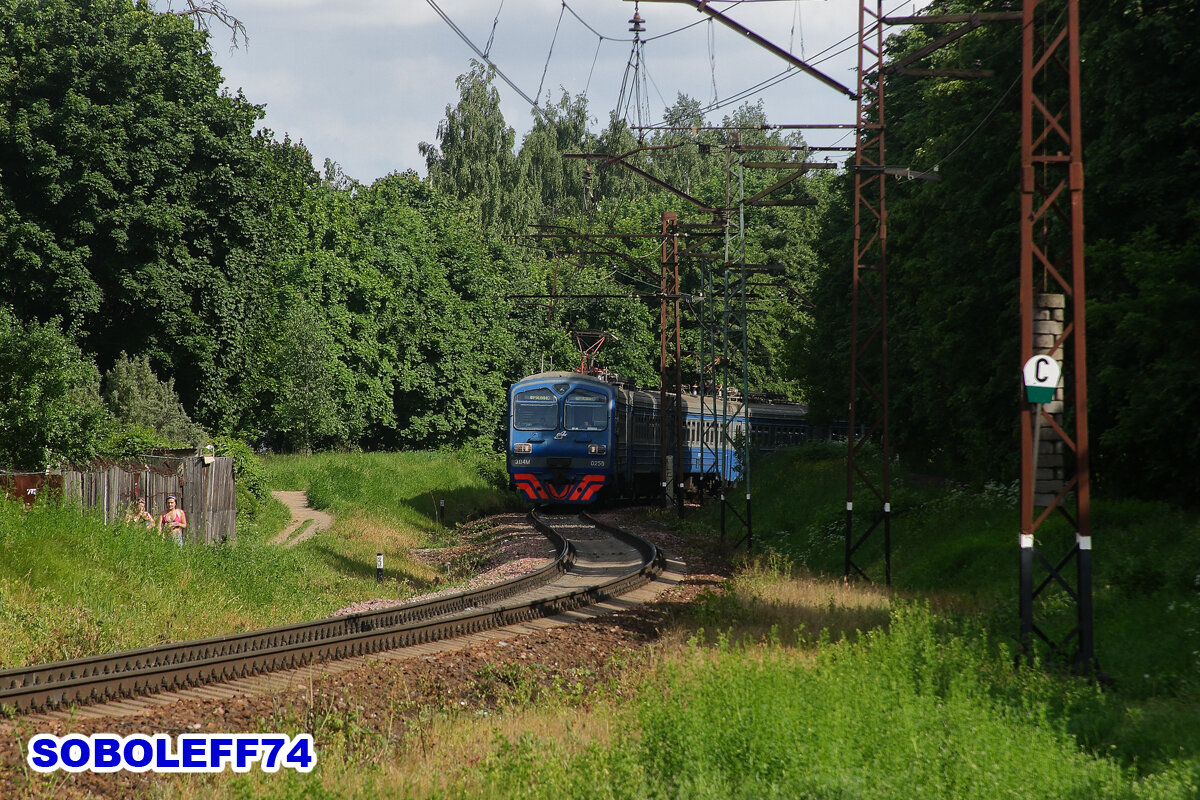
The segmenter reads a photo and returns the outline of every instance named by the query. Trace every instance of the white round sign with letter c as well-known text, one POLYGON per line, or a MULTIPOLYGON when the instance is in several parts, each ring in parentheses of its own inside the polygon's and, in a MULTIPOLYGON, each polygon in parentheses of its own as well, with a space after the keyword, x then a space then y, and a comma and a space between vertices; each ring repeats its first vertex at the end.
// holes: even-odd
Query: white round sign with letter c
POLYGON ((1056 360, 1047 355, 1042 354, 1034 356, 1027 361, 1023 368, 1023 375, 1027 401, 1031 403, 1047 403, 1053 400, 1061 372, 1061 368, 1056 360))

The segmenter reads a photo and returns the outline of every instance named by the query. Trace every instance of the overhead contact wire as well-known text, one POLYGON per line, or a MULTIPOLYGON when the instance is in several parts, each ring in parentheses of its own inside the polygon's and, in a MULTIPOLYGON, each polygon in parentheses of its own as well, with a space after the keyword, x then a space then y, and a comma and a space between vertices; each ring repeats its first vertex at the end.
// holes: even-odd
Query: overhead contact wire
POLYGON ((540 112, 540 106, 523 91, 482 51, 474 44, 471 40, 436 3, 435 0, 426 0, 427 3, 466 44, 487 64, 494 69, 504 82, 524 99, 536 110, 540 112))
POLYGON ((562 5, 575 19, 589 31, 603 40, 620 41, 632 41, 632 39, 606 36, 598 31, 591 25, 587 22, 573 9, 564 1, 562 5))
MULTIPOLYGON (((954 155, 965 146, 968 141, 976 135, 996 112, 1007 98, 1021 81, 1022 75, 1018 74, 1017 78, 1012 82, 976 127, 950 151, 935 162, 935 168, 954 155)), ((1056 28, 1060 26, 1067 12, 1065 8, 1060 10, 1052 27, 1056 28)), ((1004 50, 997 50, 995 55, 1001 54, 1004 50)))
POLYGON ((501 0, 495 16, 487 44, 484 49, 484 54, 486 55, 490 54, 490 50, 493 43, 500 13, 503 11, 504 0, 501 0))
POLYGON ((540 100, 542 90, 550 61, 566 7, 565 1, 561 4, 560 13, 555 29, 544 66, 543 72, 540 80, 537 94, 537 98, 540 100))
MULTIPOLYGON (((704 113, 718 110, 746 98, 750 94, 760 90, 773 87, 802 73, 790 65, 788 68, 758 83, 715 102, 709 104, 700 110, 704 113)), ((817 53, 807 62, 815 66, 819 65, 858 46, 856 44, 840 47, 845 43, 859 35, 855 32, 830 45, 817 53)), ((894 13, 907 3, 899 3, 889 14, 894 13)))
POLYGON ((604 37, 598 35, 598 42, 591 66, 589 70, 588 78, 583 91, 584 98, 587 96, 596 63, 597 63, 599 52, 604 40, 604 37))

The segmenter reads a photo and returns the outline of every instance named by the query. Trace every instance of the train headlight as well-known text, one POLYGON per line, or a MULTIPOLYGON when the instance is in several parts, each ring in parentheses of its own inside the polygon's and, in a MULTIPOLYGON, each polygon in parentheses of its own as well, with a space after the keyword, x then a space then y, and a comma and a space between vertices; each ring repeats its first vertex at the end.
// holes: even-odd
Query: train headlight
POLYGON ((528 454, 532 452, 532 444, 528 443, 514 443, 512 452, 520 454, 528 454))
POLYGON ((589 455, 602 455, 606 454, 606 445, 602 444, 589 444, 588 449, 589 455))

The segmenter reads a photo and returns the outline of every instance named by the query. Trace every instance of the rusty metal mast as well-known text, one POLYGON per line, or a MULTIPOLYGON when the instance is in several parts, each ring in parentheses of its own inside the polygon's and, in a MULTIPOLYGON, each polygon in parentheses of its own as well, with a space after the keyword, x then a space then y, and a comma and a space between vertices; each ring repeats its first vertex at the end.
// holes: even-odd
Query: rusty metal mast
POLYGON ((684 485, 680 476, 684 474, 683 455, 685 410, 682 397, 682 369, 680 304, 679 231, 678 215, 674 212, 662 212, 662 227, 660 289, 661 294, 660 315, 660 399, 661 419, 659 435, 661 487, 663 491, 662 502, 665 507, 673 496, 678 516, 682 519, 684 511, 683 493, 684 485), (669 438, 667 434, 668 419, 674 422, 674 440, 675 444, 671 469, 667 468, 669 438), (672 415, 668 415, 668 385, 674 386, 672 415), (673 346, 673 374, 668 350, 673 346), (676 486, 670 491, 667 481, 672 480, 676 486))
POLYGON ((1089 449, 1088 445, 1083 224, 1083 187, 1078 0, 1025 0, 1023 12, 1023 46, 1020 210, 1021 221, 1020 292, 1022 365, 1039 353, 1065 363, 1061 388, 1051 403, 1021 403, 1020 560, 1020 630, 1022 650, 1030 657, 1034 634, 1060 654, 1074 641, 1073 667, 1080 672, 1095 669, 1092 611, 1089 449), (1074 626, 1061 635, 1035 624, 1035 600, 1057 588, 1065 592, 1075 606, 1074 626), (1056 509, 1074 528, 1074 542, 1053 542, 1037 533, 1056 509), (1035 586, 1035 563, 1043 567, 1045 578, 1035 586), (1067 571, 1073 561, 1075 567, 1074 586, 1067 571))
POLYGON ((861 0, 859 18, 857 116, 857 143, 854 162, 854 214, 850 364, 850 391, 847 434, 847 489, 846 496, 845 577, 854 573, 867 577, 853 557, 881 525, 884 542, 885 582, 891 584, 889 391, 887 361, 886 245, 887 235, 883 39, 883 19, 882 0, 861 0), (876 479, 864 469, 864 447, 878 433, 881 440, 881 471, 876 479), (856 526, 855 487, 860 480, 879 504, 870 516, 863 513, 861 502, 856 526), (857 436, 861 416, 872 420, 864 436, 857 436), (868 380, 868 371, 878 376, 877 380, 868 380))
MULTIPOLYGON (((739 152, 737 163, 739 178, 738 208, 739 212, 739 226, 736 238, 740 267, 738 276, 731 276, 729 268, 734 262, 731 251, 729 219, 727 223, 727 235, 724 284, 726 300, 731 298, 731 285, 737 287, 738 327, 741 335, 742 365, 741 383, 744 391, 747 383, 745 310, 747 277, 747 266, 744 262, 744 210, 746 205, 756 204, 763 205, 776 204, 764 197, 803 174, 803 169, 797 169, 768 189, 747 200, 741 178, 743 167, 748 166, 739 152)), ((862 103, 860 95, 814 67, 708 5, 707 0, 645 0, 656 2, 679 2, 684 3, 741 34, 751 41, 793 65, 832 89, 849 97, 862 103)), ((741 520, 747 531, 744 539, 749 544, 752 540, 749 481, 748 443, 741 446, 746 490, 746 515, 741 520)), ((728 307, 722 310, 722 329, 726 351, 730 343, 729 333, 732 316, 728 307)), ((722 539, 725 534, 725 513, 727 502, 724 477, 722 477, 722 539)), ((733 205, 730 193, 730 168, 727 167, 726 181, 727 187, 726 209, 732 210, 733 205)), ((726 396, 723 400, 723 426, 728 437, 728 400, 726 396)), ((755 166, 805 168, 803 164, 786 164, 764 163, 755 166)), ((721 359, 728 370, 727 352, 721 359)), ((882 36, 877 50, 882 58, 882 36)), ((877 69, 878 84, 882 87, 882 77, 877 69)), ((877 20, 881 19, 881 13, 876 13, 877 20)), ((882 170, 877 179, 883 180, 882 170)), ((881 152, 879 166, 883 165, 881 152)), ((718 472, 724 472, 723 463, 718 472)), ((862 85, 860 69, 860 94, 862 85)), ((745 403, 744 392, 741 403, 745 403)), ((743 438, 748 442, 749 436, 743 438)))
POLYGON ((1010 12, 884 17, 881 0, 860 0, 858 54, 857 135, 854 168, 854 223, 850 370, 845 549, 845 575, 868 576, 854 558, 877 530, 882 530, 885 582, 891 584, 891 448, 889 409, 887 275, 887 223, 886 178, 890 176, 940 181, 936 172, 917 172, 905 167, 886 165, 885 76, 950 77, 959 79, 989 77, 990 71, 916 68, 911 65, 986 23, 1018 20, 1021 15, 1010 12), (891 63, 884 64, 884 25, 957 23, 961 25, 915 51, 891 63), (868 501, 877 501, 870 515, 855 514, 855 489, 861 483, 866 488, 868 501), (866 469, 866 444, 878 435, 880 447, 878 472, 866 469), (870 419, 869 428, 861 419, 870 419))

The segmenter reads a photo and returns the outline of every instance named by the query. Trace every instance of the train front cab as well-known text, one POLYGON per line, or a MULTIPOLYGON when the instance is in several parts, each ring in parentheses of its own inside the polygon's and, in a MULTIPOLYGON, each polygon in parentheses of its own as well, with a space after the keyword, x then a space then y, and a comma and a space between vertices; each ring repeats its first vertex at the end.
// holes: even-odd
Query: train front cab
POLYGON ((594 501, 598 492, 612 480, 614 454, 612 422, 614 391, 608 384, 590 377, 571 373, 545 373, 527 378, 513 385, 509 397, 508 446, 507 451, 508 470, 513 486, 527 499, 536 503, 584 504, 594 501))

